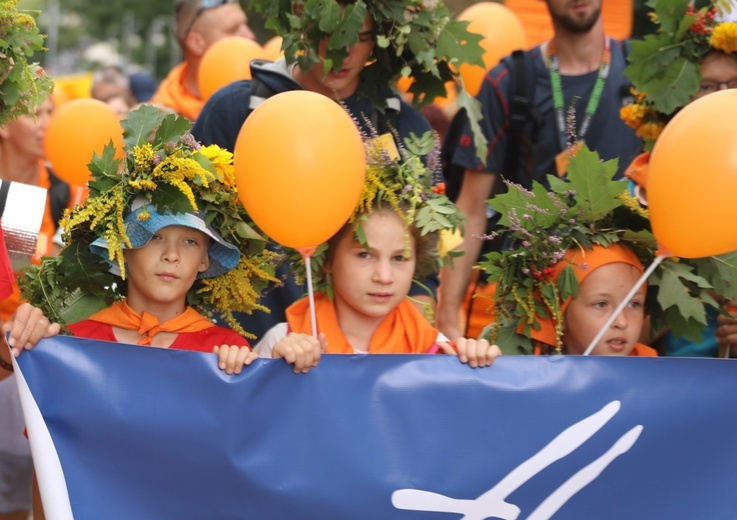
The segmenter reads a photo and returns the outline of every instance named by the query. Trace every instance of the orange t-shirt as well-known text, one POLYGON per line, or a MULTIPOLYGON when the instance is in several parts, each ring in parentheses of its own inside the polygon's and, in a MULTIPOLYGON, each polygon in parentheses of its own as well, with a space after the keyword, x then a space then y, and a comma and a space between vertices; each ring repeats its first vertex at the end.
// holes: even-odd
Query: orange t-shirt
POLYGON ((193 121, 197 118, 205 103, 205 100, 195 96, 187 87, 184 80, 187 72, 187 62, 182 62, 171 70, 167 76, 161 82, 150 103, 162 105, 170 108, 182 115, 193 121))

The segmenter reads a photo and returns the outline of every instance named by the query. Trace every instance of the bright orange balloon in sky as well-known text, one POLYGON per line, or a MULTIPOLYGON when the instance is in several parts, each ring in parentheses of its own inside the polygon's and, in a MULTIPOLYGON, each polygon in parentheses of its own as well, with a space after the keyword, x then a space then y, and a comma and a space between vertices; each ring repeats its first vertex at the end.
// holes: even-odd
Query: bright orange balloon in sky
POLYGON ((509 9, 503 5, 495 2, 480 2, 469 7, 459 14, 458 20, 469 21, 468 31, 484 36, 481 45, 484 50, 484 67, 463 63, 460 67, 460 73, 467 91, 472 95, 477 95, 486 72, 498 63, 501 59, 517 49, 525 49, 527 45, 525 31, 517 16, 509 9))
POLYGON ((116 157, 123 157, 123 131, 118 114, 103 101, 88 99, 73 99, 56 108, 48 124, 44 140, 46 159, 50 162, 52 170, 65 182, 82 186, 86 185, 90 174, 87 166, 95 153, 102 155, 104 147, 112 140, 116 148, 116 157))
POLYGON ((737 113, 737 90, 724 90, 706 96, 687 105, 668 123, 658 139, 651 156, 647 185, 647 194, 652 229, 659 244, 676 256, 691 258, 707 257, 737 250, 737 236, 732 227, 737 189, 737 123, 728 115, 737 113))
POLYGON ((206 100, 217 90, 235 81, 251 78, 250 62, 255 59, 263 59, 267 57, 264 50, 257 42, 241 37, 229 37, 220 40, 209 47, 202 59, 198 72, 198 84, 202 98, 206 100))
POLYGON ((236 142, 234 154, 234 166, 239 195, 246 210, 256 224, 272 239, 286 246, 298 249, 315 247, 326 241, 344 225, 352 213, 358 201, 365 177, 365 155, 363 142, 354 121, 341 106, 327 97, 310 91, 289 91, 269 98, 254 110, 243 125, 236 142))

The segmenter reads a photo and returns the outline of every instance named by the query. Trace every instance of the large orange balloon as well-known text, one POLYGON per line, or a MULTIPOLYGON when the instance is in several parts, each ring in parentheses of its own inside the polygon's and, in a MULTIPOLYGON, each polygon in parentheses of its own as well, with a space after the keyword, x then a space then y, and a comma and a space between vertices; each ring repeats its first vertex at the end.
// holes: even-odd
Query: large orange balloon
POLYGON ((731 228, 737 196, 737 123, 728 114, 737 114, 737 90, 727 90, 711 94, 695 101, 683 108, 666 126, 657 141, 651 157, 647 185, 647 193, 652 229, 659 244, 676 256, 691 258, 707 257, 737 250, 737 234, 731 228))
POLYGON ((343 226, 354 210, 363 185, 365 173, 365 156, 363 142, 354 121, 342 107, 327 97, 310 91, 290 91, 271 97, 253 111, 242 127, 236 142, 234 154, 235 175, 240 197, 247 211, 254 221, 270 238, 286 246, 299 249, 318 246, 333 235, 343 226))
POLYGON ((65 182, 82 186, 86 185, 89 178, 88 164, 95 153, 102 155, 104 147, 112 140, 116 148, 116 157, 122 157, 123 143, 123 132, 118 114, 103 101, 88 99, 73 99, 56 108, 47 126, 44 141, 45 154, 54 172, 65 182))
POLYGON ((505 56, 517 49, 525 49, 527 45, 525 31, 517 16, 509 9, 503 5, 495 2, 480 2, 467 8, 458 16, 458 20, 469 21, 468 31, 484 36, 481 45, 484 50, 484 67, 462 63, 459 70, 467 91, 474 96, 478 93, 487 70, 492 68, 505 56))
POLYGON ((218 89, 238 80, 251 79, 250 62, 255 59, 261 59, 266 57, 264 50, 257 42, 241 37, 228 37, 220 40, 209 47, 202 59, 198 72, 198 85, 203 99, 207 99, 218 89))

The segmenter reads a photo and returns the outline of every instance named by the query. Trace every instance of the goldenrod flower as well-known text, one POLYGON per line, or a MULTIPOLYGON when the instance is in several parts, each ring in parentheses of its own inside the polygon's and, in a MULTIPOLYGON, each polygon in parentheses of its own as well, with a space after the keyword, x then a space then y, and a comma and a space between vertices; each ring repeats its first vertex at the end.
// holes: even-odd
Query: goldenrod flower
POLYGON ((133 148, 134 172, 140 175, 142 173, 148 173, 153 165, 155 153, 151 144, 147 142, 133 148))

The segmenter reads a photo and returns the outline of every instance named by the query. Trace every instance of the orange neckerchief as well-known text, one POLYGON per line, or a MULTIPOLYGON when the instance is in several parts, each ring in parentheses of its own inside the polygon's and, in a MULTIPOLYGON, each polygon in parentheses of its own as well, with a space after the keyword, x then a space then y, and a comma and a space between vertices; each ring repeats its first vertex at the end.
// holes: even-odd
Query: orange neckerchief
POLYGON ((191 307, 187 307, 184 313, 172 319, 160 324, 156 317, 144 311, 140 316, 125 301, 115 302, 109 307, 98 312, 88 319, 128 330, 136 330, 143 338, 138 341, 139 345, 151 345, 152 338, 159 332, 179 333, 192 332, 197 332, 215 325, 191 307))
POLYGON ((187 62, 182 62, 171 70, 164 80, 162 80, 150 103, 163 105, 169 108, 193 121, 195 120, 204 106, 205 100, 194 96, 193 93, 188 90, 184 81, 187 71, 187 62))
MULTIPOLYGON (((409 300, 405 299, 393 310, 385 318, 374 333, 369 346, 369 353, 426 353, 437 341, 438 332, 422 315, 409 300)), ((318 330, 325 334, 328 345, 326 353, 336 353, 353 354, 354 350, 345 337, 338 322, 334 304, 326 295, 315 294, 315 306, 318 330)), ((290 332, 312 334, 308 298, 303 298, 290 306, 286 311, 287 320, 290 332)))

